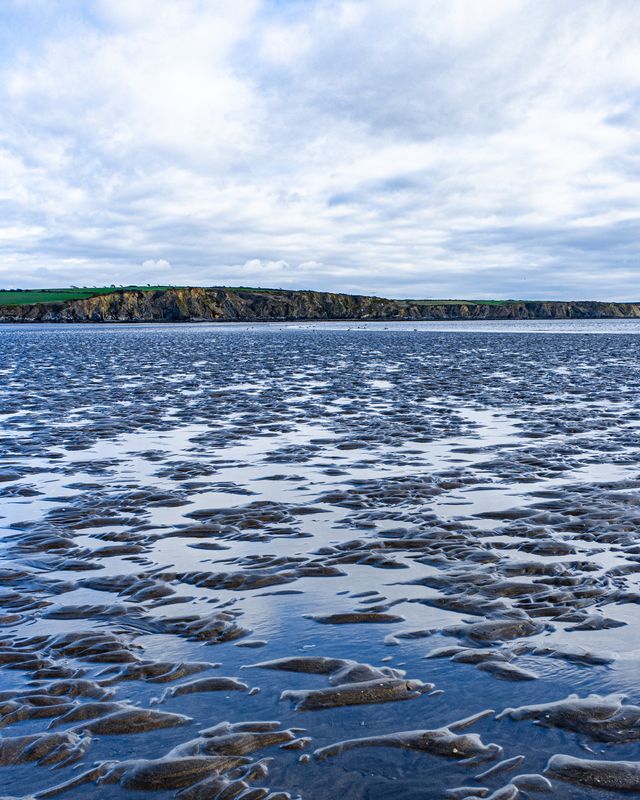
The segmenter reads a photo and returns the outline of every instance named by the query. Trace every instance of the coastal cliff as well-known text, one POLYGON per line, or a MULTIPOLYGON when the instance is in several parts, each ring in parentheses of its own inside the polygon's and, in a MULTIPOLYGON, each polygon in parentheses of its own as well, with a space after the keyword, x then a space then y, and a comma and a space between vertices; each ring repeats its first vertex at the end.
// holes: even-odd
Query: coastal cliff
POLYGON ((620 303, 581 301, 508 301, 501 302, 394 300, 375 297, 308 291, 258 290, 223 288, 170 288, 156 291, 120 290, 83 299, 15 305, 0 305, 0 322, 26 323, 31 322, 158 322, 332 320, 454 320, 475 319, 496 320, 594 318, 640 318, 640 303, 620 303))

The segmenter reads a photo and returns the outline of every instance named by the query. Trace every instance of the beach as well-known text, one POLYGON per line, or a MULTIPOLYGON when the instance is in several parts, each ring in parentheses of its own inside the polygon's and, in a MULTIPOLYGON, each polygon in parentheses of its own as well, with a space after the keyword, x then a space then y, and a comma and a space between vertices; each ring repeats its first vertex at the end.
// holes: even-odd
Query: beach
POLYGON ((528 320, 515 322, 78 325, 0 325, 0 762, 5 796, 23 798, 58 786, 62 797, 176 796, 184 798, 348 798, 374 800, 551 796, 590 800, 640 788, 640 693, 637 682, 640 653, 640 320, 528 320))

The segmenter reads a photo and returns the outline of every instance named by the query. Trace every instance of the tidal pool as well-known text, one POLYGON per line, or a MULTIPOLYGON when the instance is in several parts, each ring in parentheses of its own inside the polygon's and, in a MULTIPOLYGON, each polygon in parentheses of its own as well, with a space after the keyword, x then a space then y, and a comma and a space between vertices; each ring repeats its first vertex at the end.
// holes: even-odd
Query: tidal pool
POLYGON ((557 323, 204 325, 1 326, 0 333, 0 774, 5 797, 177 797, 187 800, 285 798, 389 800, 486 797, 501 800, 519 797, 604 798, 640 790, 640 323, 629 321, 566 321, 557 323))

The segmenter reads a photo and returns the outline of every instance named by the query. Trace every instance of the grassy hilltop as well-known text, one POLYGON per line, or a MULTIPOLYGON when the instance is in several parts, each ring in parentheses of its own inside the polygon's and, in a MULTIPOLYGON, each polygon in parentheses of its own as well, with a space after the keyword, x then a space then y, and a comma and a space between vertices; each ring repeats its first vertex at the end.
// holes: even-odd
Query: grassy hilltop
POLYGON ((119 291, 154 291, 170 289, 169 286, 132 286, 111 287, 71 287, 65 288, 0 290, 0 305, 20 305, 40 303, 63 302, 90 298, 101 295, 109 294, 119 291))
MULTIPOLYGON (((13 306, 43 303, 64 302, 84 299, 121 292, 135 291, 146 292, 165 291, 171 289, 196 288, 200 287, 188 287, 161 285, 139 285, 117 286, 112 285, 108 287, 78 287, 31 289, 18 289, 0 290, 0 306, 13 306)), ((399 303, 408 302, 414 305, 433 305, 471 303, 475 305, 499 305, 517 301, 509 300, 412 299, 394 301, 399 303)), ((207 288, 222 289, 229 289, 235 292, 245 292, 271 294, 287 294, 294 290, 242 286, 236 287, 223 287, 217 286, 207 288)))
POLYGON ((499 319, 640 318, 640 303, 615 303, 584 301, 569 301, 390 299, 384 297, 313 291, 242 287, 179 287, 146 285, 122 287, 76 287, 35 290, 8 290, 0 292, 0 322, 85 322, 89 323, 112 322, 264 322, 306 320, 347 320, 377 321, 499 319))

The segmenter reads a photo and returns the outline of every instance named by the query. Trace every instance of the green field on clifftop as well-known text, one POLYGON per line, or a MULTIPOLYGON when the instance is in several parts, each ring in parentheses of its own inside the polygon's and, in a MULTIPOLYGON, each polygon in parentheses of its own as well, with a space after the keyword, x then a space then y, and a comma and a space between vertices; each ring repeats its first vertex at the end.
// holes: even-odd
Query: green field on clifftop
MULTIPOLYGON (((132 285, 128 286, 92 287, 75 287, 40 289, 26 289, 0 290, 0 305, 10 306, 23 305, 79 300, 122 291, 161 291, 173 288, 186 288, 188 287, 166 286, 132 285)), ((227 288, 237 292, 276 293, 287 291, 280 289, 241 287, 207 287, 211 288, 227 288)))
POLYGON ((409 299, 407 300, 400 300, 396 302, 412 305, 457 305, 461 304, 480 305, 490 305, 495 306, 518 302, 514 300, 472 300, 450 299, 409 299))
MULTIPOLYGON (((75 287, 40 289, 26 289, 0 290, 0 305, 11 306, 71 301, 85 299, 101 295, 124 291, 161 291, 173 288, 185 288, 187 287, 155 286, 133 286, 87 287, 75 287)), ((476 300, 405 299, 394 301, 400 304, 425 305, 448 305, 466 303, 476 305, 500 305, 516 301, 508 300, 476 300)), ((208 288, 227 289, 237 292, 247 292, 263 294, 295 293, 296 290, 289 290, 255 287, 219 287, 208 288)), ((375 298, 383 302, 385 298, 375 298)), ((308 290, 299 290, 303 293, 308 290)))
POLYGON ((121 291, 133 290, 140 291, 153 291, 171 288, 167 286, 131 286, 115 287, 78 287, 24 290, 0 290, 0 305, 20 305, 78 300, 121 291))

